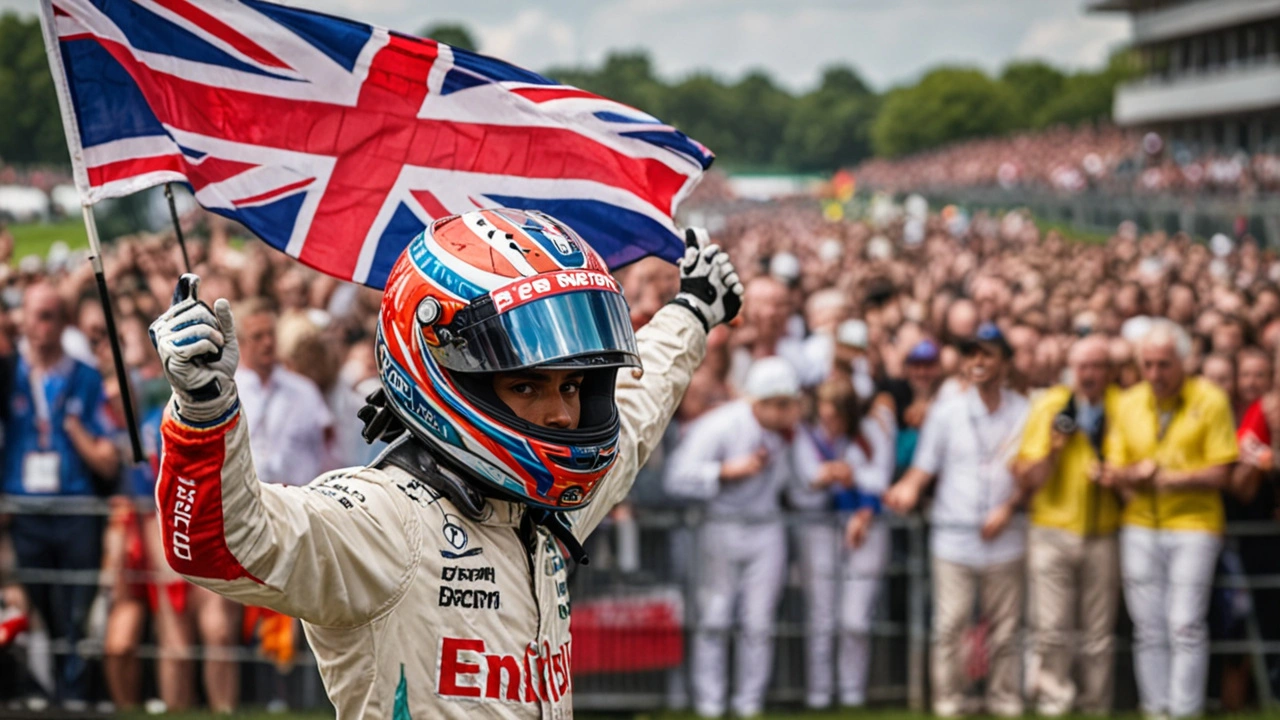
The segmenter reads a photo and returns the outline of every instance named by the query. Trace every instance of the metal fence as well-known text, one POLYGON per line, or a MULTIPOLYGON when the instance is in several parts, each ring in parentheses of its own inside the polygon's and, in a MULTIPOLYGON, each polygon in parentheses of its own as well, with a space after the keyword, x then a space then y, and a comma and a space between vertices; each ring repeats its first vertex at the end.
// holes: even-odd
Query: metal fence
MULTIPOLYGON (((591 564, 577 569, 571 578, 574 613, 575 706, 584 710, 639 711, 690 706, 690 638, 698 625, 696 591, 700 576, 697 528, 705 521, 697 509, 641 510, 621 520, 607 520, 588 541, 591 564)), ((877 518, 891 526, 892 544, 872 628, 872 659, 866 700, 871 704, 927 709, 931 595, 927 524, 919 516, 877 518)), ((1257 702, 1264 709, 1274 708, 1271 688, 1280 675, 1280 637, 1264 637, 1262 627, 1273 626, 1280 609, 1280 575, 1245 575, 1220 563, 1214 591, 1248 598, 1243 632, 1231 638, 1214 637, 1209 649, 1216 659, 1250 657, 1257 702)), ((837 523, 836 515, 788 514, 788 568, 775 631, 775 654, 768 703, 797 708, 805 702, 805 588, 799 567, 796 533, 816 522, 837 523)), ((300 637, 295 667, 282 682, 276 670, 248 645, 218 656, 242 663, 242 705, 262 704, 284 695, 294 708, 328 707, 312 658, 300 637)), ((1123 710, 1137 707, 1129 642, 1131 627, 1121 602, 1116 648, 1116 708, 1123 710)), ((35 649, 25 637, 0 654, 13 667, 20 667, 28 650, 55 655, 75 653, 98 662, 104 657, 101 637, 91 637, 73 646, 57 642, 35 649)), ((0 579, 7 583, 100 584, 99 571, 26 570, 0 567, 0 579)), ((1230 524, 1225 535, 1227 552, 1243 539, 1280 536, 1280 522, 1230 524)), ((146 640, 136 654, 150 665, 163 653, 146 640)), ((207 654, 197 646, 183 657, 202 661, 207 654)), ((1019 636, 1024 651, 1030 648, 1030 632, 1024 627, 1019 636)), ((135 573, 126 580, 148 581, 152 573, 135 573)), ((5 698, 7 680, 0 679, 0 700, 5 698)), ((1214 682, 1210 682, 1210 708, 1214 707, 1214 682)))

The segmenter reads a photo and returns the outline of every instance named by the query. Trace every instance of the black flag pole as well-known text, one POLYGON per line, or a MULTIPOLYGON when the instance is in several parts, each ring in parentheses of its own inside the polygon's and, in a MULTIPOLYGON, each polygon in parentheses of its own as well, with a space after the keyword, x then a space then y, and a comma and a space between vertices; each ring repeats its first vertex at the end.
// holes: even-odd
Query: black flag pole
POLYGON ((165 183, 164 188, 165 197, 166 197, 177 241, 180 247, 186 273, 191 273, 192 269, 189 256, 180 222, 180 219, 176 207, 175 198, 171 187, 171 183, 165 183))
POLYGON ((82 209, 86 229, 91 250, 90 260, 95 276, 99 296, 104 314, 106 329, 115 367, 118 384, 135 463, 144 463, 147 459, 142 448, 136 415, 134 410, 130 386, 117 331, 110 297, 106 281, 99 238, 91 205, 85 204, 82 209))

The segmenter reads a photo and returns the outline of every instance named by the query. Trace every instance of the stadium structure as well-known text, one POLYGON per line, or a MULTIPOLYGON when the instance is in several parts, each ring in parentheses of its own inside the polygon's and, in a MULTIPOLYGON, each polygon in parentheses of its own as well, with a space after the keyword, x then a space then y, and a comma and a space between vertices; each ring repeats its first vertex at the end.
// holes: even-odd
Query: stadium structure
POLYGON ((1280 0, 1096 0, 1088 5, 1095 12, 1126 12, 1132 17, 1132 47, 1142 62, 1143 76, 1118 88, 1114 99, 1113 118, 1118 125, 1153 129, 1174 142, 1222 151, 1274 149, 1280 139, 1280 0))

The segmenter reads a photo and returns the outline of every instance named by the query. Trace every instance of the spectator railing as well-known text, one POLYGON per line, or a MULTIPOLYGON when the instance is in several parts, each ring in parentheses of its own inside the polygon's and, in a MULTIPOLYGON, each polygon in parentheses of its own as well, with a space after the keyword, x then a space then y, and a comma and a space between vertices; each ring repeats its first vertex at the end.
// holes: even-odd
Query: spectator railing
MULTIPOLYGON (((697 627, 698 529, 705 519, 696 509, 638 509, 606 521, 586 543, 593 562, 572 574, 575 706, 588 710, 645 710, 690 706, 690 638, 697 627)), ((871 704, 905 705, 914 710, 927 710, 930 630, 929 524, 917 513, 907 517, 883 515, 875 519, 892 527, 892 550, 878 598, 867 698, 871 704)), ((789 526, 789 564, 775 631, 775 662, 768 699, 771 704, 801 706, 805 698, 805 591, 799 569, 796 530, 816 522, 842 523, 834 513, 787 513, 780 519, 789 526)), ((1220 566, 1214 590, 1246 592, 1251 600, 1243 639, 1213 639, 1209 649, 1213 656, 1250 656, 1257 700, 1263 709, 1274 708, 1268 666, 1280 671, 1280 638, 1263 638, 1258 620, 1261 613, 1280 613, 1280 604, 1259 602, 1251 596, 1260 591, 1280 591, 1280 575, 1254 576, 1222 574, 1220 566)), ((5 565, 12 559, 0 555, 0 584, 98 585, 109 593, 110 581, 99 571, 27 570, 5 565)), ((1137 706, 1129 639, 1131 629, 1120 598, 1121 619, 1117 626, 1116 709, 1131 709, 1137 706)), ((246 665, 271 665, 249 645, 209 652, 200 646, 181 653, 164 653, 150 640, 138 648, 136 655, 151 662, 162 657, 233 659, 246 665)), ((300 649, 294 663, 304 707, 327 707, 315 670, 315 661, 298 634, 300 649)), ((1228 551, 1239 537, 1280 536, 1280 521, 1229 524, 1225 534, 1228 551)), ((102 638, 91 637, 72 647, 66 643, 49 643, 43 651, 56 655, 74 653, 99 661, 104 656, 102 638)), ((106 502, 81 504, 73 514, 110 514, 106 502)), ((0 652, 22 656, 30 644, 28 634, 0 652)), ((157 578, 156 572, 124 572, 122 581, 145 582, 157 578)), ((245 705, 263 704, 270 697, 258 685, 259 697, 244 697, 245 705)), ((1029 650, 1031 634, 1025 615, 1020 643, 1029 650)), ((22 505, 21 512, 61 513, 65 508, 51 506, 39 511, 22 505)), ((20 509, 0 498, 0 517, 20 509)))

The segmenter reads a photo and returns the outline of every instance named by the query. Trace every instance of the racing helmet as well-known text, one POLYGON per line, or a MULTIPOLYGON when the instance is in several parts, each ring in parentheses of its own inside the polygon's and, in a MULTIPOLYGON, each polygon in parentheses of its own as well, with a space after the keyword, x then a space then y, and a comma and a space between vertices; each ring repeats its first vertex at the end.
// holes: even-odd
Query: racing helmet
POLYGON ((573 510, 586 506, 616 459, 620 425, 614 391, 617 370, 641 367, 628 306, 602 258, 569 227, 542 212, 506 209, 484 209, 437 219, 404 250, 388 275, 376 336, 376 359, 389 410, 446 465, 487 494, 551 510, 573 510), (518 418, 493 390, 493 374, 532 369, 582 369, 581 414, 577 429, 545 428, 518 418))

